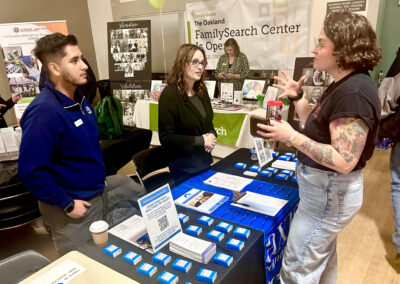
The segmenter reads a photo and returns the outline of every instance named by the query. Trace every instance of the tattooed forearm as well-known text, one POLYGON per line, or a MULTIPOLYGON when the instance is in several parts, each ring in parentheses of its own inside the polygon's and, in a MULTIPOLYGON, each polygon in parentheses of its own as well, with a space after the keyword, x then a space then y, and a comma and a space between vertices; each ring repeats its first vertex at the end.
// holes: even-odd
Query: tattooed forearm
POLYGON ((365 145, 366 138, 368 133, 368 127, 363 120, 350 117, 348 118, 340 118, 333 121, 331 125, 335 135, 332 135, 332 145, 336 150, 344 159, 345 161, 349 163, 356 159, 360 157, 365 145))
POLYGON ((305 151, 301 151, 310 153, 313 160, 321 164, 330 165, 330 166, 334 166, 333 160, 332 157, 333 152, 331 148, 325 144, 321 144, 311 140, 305 140, 300 146, 300 148, 305 151))

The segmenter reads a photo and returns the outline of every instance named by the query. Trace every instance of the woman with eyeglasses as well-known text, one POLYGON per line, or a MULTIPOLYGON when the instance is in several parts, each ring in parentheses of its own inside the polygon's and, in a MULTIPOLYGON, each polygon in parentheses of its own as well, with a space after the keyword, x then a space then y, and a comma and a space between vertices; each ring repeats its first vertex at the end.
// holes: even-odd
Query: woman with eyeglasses
POLYGON ((258 124, 259 128, 270 132, 258 131, 269 141, 281 141, 291 145, 298 150, 298 163, 296 169, 296 175, 299 188, 300 201, 291 225, 280 272, 281 283, 337 283, 337 256, 336 251, 337 235, 353 218, 361 208, 363 196, 363 179, 361 171, 374 152, 380 113, 380 103, 376 86, 368 73, 381 60, 381 52, 376 43, 376 36, 369 22, 364 16, 347 11, 327 13, 314 50, 314 69, 327 72, 335 78, 322 95, 314 109, 310 107, 301 90, 305 77, 296 82, 283 72, 284 78, 274 77, 281 85, 273 85, 285 91, 280 97, 287 97, 293 101, 297 113, 305 128, 299 134, 285 121, 278 122, 272 121, 270 126, 258 124))
POLYGON ((224 44, 224 48, 225 54, 221 55, 216 68, 215 73, 219 82, 219 88, 221 83, 233 83, 233 87, 234 91, 238 90, 242 90, 243 83, 245 78, 247 78, 249 71, 249 63, 247 58, 245 54, 241 52, 238 44, 235 39, 229 38, 224 44))
POLYGON ((204 81, 204 73, 207 63, 207 59, 203 49, 193 44, 184 44, 179 48, 171 71, 167 79, 168 84, 164 89, 159 100, 159 119, 158 123, 160 143, 167 148, 172 158, 169 163, 169 169, 176 185, 193 175, 209 167, 212 161, 211 153, 215 146, 217 134, 214 129, 213 122, 213 112, 209 96, 204 81))

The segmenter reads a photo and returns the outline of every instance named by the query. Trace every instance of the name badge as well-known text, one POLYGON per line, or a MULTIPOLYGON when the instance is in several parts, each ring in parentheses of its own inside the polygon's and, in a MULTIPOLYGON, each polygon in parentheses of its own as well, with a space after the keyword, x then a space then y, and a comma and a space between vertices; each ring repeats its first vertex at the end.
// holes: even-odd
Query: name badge
POLYGON ((74 122, 75 126, 78 127, 83 124, 83 123, 82 119, 78 119, 78 120, 74 122))

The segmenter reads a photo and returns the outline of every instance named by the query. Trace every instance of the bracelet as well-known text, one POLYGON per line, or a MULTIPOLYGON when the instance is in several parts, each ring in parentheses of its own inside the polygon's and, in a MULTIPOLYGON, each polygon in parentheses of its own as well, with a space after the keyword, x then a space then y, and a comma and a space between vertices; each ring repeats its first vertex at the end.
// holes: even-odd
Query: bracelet
POLYGON ((304 93, 302 89, 301 89, 300 93, 294 98, 288 97, 291 102, 292 100, 292 102, 300 100, 303 96, 304 93))
POLYGON ((292 146, 295 139, 299 133, 300 132, 296 131, 288 138, 289 139, 285 141, 285 144, 290 147, 292 146))

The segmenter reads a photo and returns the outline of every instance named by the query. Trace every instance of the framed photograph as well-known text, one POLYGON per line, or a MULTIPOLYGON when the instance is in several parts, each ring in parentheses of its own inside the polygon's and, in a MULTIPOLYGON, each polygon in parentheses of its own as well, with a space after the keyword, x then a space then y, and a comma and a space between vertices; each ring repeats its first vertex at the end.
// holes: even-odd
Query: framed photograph
POLYGON ((246 79, 244 82, 242 90, 243 98, 244 99, 257 99, 257 96, 262 95, 265 83, 265 80, 252 80, 246 79))
MULTIPOLYGON (((325 71, 320 71, 313 68, 314 57, 300 57, 300 58, 296 58, 293 79, 297 81, 303 76, 306 77, 302 87, 304 94, 303 96, 308 100, 309 104, 314 109, 318 104, 322 95, 328 86, 332 83, 334 79, 330 74, 325 71)), ((294 104, 290 104, 289 110, 288 121, 297 131, 300 127, 300 122, 299 118, 295 112, 294 104)))

